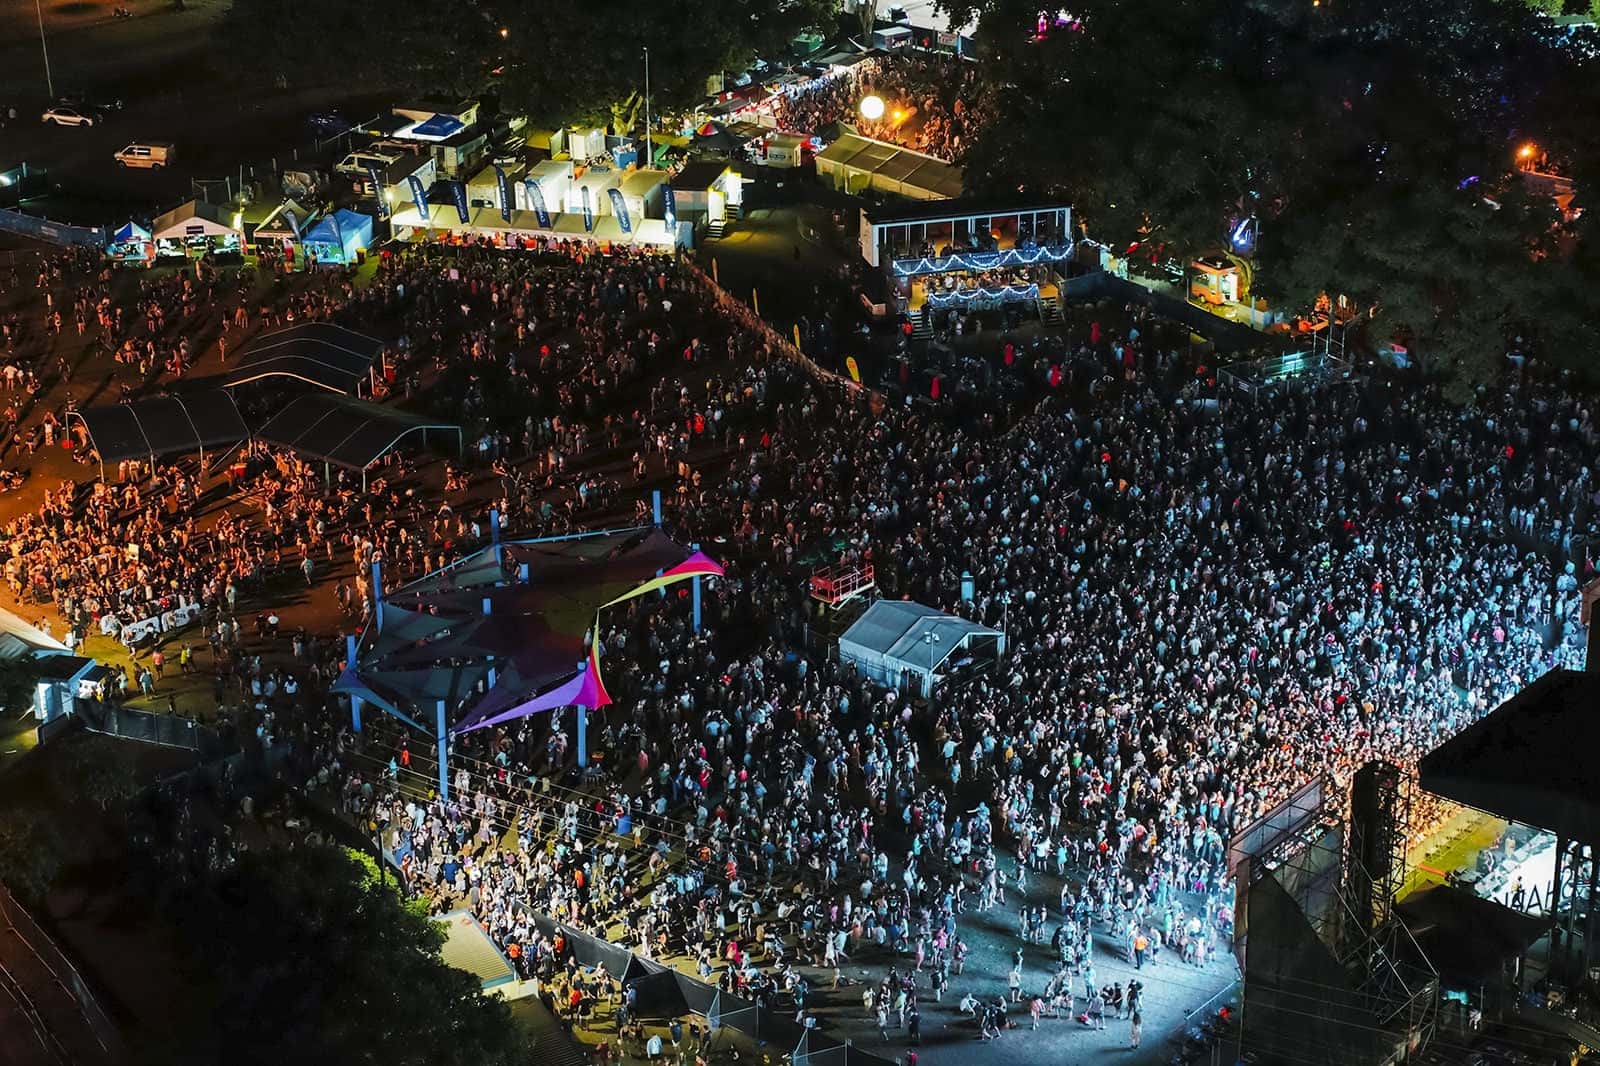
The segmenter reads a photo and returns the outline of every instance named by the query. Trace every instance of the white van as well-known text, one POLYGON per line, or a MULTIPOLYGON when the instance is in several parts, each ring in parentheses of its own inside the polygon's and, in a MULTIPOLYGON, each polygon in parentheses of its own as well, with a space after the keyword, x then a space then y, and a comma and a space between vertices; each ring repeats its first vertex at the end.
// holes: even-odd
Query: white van
POLYGON ((372 142, 365 150, 368 154, 396 155, 400 157, 421 155, 429 151, 430 145, 423 142, 388 139, 372 142))
POLYGON ((155 142, 134 142, 114 153, 114 158, 119 166, 152 169, 159 169, 169 165, 175 154, 175 146, 169 143, 155 142))
POLYGON ((368 150, 350 152, 335 167, 336 172, 350 176, 366 176, 370 167, 377 169, 380 173, 403 157, 398 154, 368 150))

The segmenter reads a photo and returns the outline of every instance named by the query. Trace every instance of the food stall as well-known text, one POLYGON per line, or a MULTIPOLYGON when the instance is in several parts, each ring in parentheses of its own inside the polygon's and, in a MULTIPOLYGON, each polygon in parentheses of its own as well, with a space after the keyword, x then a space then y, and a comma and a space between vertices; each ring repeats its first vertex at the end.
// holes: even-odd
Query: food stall
POLYGON ((148 267, 155 259, 155 246, 150 230, 131 220, 114 232, 107 248, 107 257, 115 266, 138 267, 148 267))
POLYGON ((157 218, 151 229, 157 258, 199 258, 208 255, 240 255, 243 243, 240 214, 229 206, 221 206, 198 200, 191 201, 157 218))

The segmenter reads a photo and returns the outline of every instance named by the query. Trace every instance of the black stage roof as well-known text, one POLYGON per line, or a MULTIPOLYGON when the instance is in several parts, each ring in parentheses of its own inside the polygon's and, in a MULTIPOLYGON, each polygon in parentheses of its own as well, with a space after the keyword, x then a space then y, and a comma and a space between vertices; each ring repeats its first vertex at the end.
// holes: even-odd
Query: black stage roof
POLYGON ((311 322, 261 334, 242 351, 240 365, 222 381, 224 387, 230 388, 266 377, 283 376, 294 378, 337 393, 352 393, 367 374, 385 346, 382 340, 327 322, 311 322))
POLYGON ((90 408, 75 413, 83 422, 101 462, 120 462, 127 459, 156 458, 237 444, 250 436, 230 394, 222 390, 208 390, 180 395, 160 396, 129 403, 90 408))
POLYGON ((1504 960, 1520 955, 1547 931, 1548 920, 1519 912, 1453 885, 1434 885, 1414 892, 1397 902, 1394 908, 1430 963, 1445 977, 1460 979, 1478 979, 1499 973, 1504 960))
POLYGON ((258 440, 290 449, 307 458, 324 461, 342 468, 358 471, 367 469, 408 434, 416 431, 445 430, 460 434, 460 427, 449 423, 433 421, 367 402, 320 393, 310 393, 293 398, 254 434, 258 440))
POLYGON ((1420 785, 1428 791, 1492 814, 1592 844, 1600 844, 1600 773, 1594 760, 1600 751, 1600 675, 1559 669, 1550 671, 1484 717, 1422 758, 1419 765, 1420 785))

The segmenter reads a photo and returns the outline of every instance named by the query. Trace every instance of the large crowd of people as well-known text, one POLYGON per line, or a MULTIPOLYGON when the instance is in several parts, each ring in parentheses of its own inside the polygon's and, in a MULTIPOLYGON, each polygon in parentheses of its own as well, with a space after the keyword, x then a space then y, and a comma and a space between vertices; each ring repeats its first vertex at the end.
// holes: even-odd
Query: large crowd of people
MULTIPOLYGON (((1524 374, 1458 408, 1426 381, 1375 374, 1348 384, 1282 388, 1270 403, 1196 391, 1207 372, 1142 310, 1105 308, 1107 322, 988 359, 982 373, 1012 383, 969 402, 880 403, 785 360, 669 257, 418 245, 391 255, 363 287, 342 276, 279 291, 245 318, 295 313, 377 325, 395 335, 392 389, 466 426, 469 448, 438 490, 419 460, 395 457, 363 488, 289 455, 252 445, 218 482, 194 466, 134 464, 48 492, 38 512, 9 523, 7 581, 34 613, 51 600, 75 631, 111 614, 197 603, 214 652, 239 645, 241 597, 259 605, 258 636, 277 635, 271 578, 318 587, 349 617, 363 614, 369 560, 399 583, 484 540, 491 506, 515 535, 559 534, 638 508, 645 484, 666 484, 668 527, 724 562, 697 633, 679 597, 635 601, 607 612, 598 637, 615 706, 590 718, 598 766, 574 778, 575 715, 562 711, 457 737, 448 800, 434 789, 428 741, 375 722, 358 736, 325 690, 343 649, 298 635, 280 663, 237 654, 238 722, 261 742, 298 745, 309 782, 380 834, 411 888, 442 909, 465 904, 528 974, 561 972, 571 956, 534 918, 550 915, 804 1016, 849 957, 891 960, 861 999, 881 1029, 914 1027, 927 1002, 961 994, 972 915, 1008 910, 1018 943, 1007 1003, 962 996, 975 1036, 998 1036, 1007 1011, 1138 1018, 1140 990, 1096 982, 1096 951, 1202 966, 1223 947, 1233 909, 1224 856, 1229 836, 1316 774, 1342 783, 1371 758, 1405 766, 1547 668, 1577 662, 1574 614, 1598 501, 1590 398, 1524 374), (823 653, 803 579, 816 562, 874 565, 882 590, 971 617, 1008 635, 999 667, 923 702, 880 687, 823 653)), ((127 315, 102 308, 100 327, 166 306, 228 322, 260 297, 217 280, 194 308, 188 284, 148 285, 127 315)), ((179 374, 198 358, 158 341, 145 373, 179 374)), ((108 301, 95 275, 73 302, 108 301)), ((1416 810, 1412 834, 1425 834, 1432 811, 1416 810)), ((40 281, 56 293, 72 271, 40 281)))
POLYGON ((822 78, 778 95, 774 105, 775 117, 780 129, 819 134, 838 123, 850 124, 867 136, 896 143, 950 162, 959 162, 983 121, 983 105, 973 64, 958 57, 929 53, 893 54, 864 62, 846 73, 822 78), (872 119, 860 113, 861 100, 872 94, 885 101, 884 115, 872 119))

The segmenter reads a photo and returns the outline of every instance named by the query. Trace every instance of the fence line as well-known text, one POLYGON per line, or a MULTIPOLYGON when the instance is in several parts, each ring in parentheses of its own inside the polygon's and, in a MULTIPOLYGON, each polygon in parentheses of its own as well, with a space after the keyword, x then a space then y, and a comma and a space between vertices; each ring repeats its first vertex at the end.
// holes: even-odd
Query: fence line
POLYGON ((53 940, 40 927, 4 886, 0 884, 0 918, 19 941, 31 951, 61 988, 73 999, 95 1041, 107 1056, 117 1058, 121 1056, 121 1043, 118 1031, 76 968, 53 940))
POLYGON ((825 384, 833 384, 849 390, 861 390, 862 386, 836 373, 823 369, 746 304, 729 293, 688 258, 682 258, 682 263, 689 275, 720 309, 757 334, 777 352, 800 366, 825 384))
POLYGON ((207 757, 220 753, 222 746, 221 738, 215 731, 191 720, 163 714, 79 700, 74 716, 81 717, 86 729, 106 735, 197 752, 207 757))
POLYGON ((75 226, 25 214, 15 209, 0 209, 0 230, 66 247, 81 245, 103 247, 106 242, 106 231, 100 227, 87 227, 75 226))

